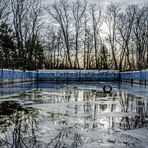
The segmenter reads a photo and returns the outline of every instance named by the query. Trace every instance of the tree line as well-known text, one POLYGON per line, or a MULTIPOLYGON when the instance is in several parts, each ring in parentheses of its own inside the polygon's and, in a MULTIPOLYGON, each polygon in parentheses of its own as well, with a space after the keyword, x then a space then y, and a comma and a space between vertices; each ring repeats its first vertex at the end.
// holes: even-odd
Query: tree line
POLYGON ((86 1, 77 0, 72 2, 65 0, 59 0, 55 2, 44 5, 41 0, 0 0, 0 68, 11 68, 28 70, 43 69, 41 68, 50 69, 110 69, 123 71, 128 70, 140 70, 148 68, 148 6, 147 4, 139 6, 137 5, 129 5, 124 9, 117 3, 110 3, 104 7, 100 6, 97 4, 91 4, 86 1))

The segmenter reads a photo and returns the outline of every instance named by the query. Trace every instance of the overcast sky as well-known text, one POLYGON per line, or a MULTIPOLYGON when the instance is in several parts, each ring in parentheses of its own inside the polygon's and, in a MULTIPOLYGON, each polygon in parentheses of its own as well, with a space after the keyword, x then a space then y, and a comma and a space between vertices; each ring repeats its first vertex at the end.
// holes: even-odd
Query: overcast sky
POLYGON ((126 8, 128 5, 137 4, 140 6, 142 6, 146 4, 148 4, 148 0, 94 0, 92 1, 97 2, 101 1, 101 2, 104 6, 111 2, 111 1, 114 2, 118 2, 122 8, 126 8))
MULTIPOLYGON (((123 7, 127 7, 125 6, 132 4, 137 4, 141 5, 148 4, 148 0, 86 0, 91 3, 96 3, 100 4, 105 5, 111 2, 116 2, 121 3, 119 4, 123 7)), ((55 1, 57 0, 43 0, 47 2, 55 1)), ((74 0, 67 0, 70 1, 76 1, 74 0)))
POLYGON ((148 3, 148 0, 89 0, 87 1, 93 2, 106 4, 112 1, 113 2, 118 2, 122 5, 136 4, 138 4, 142 5, 146 3, 148 3))

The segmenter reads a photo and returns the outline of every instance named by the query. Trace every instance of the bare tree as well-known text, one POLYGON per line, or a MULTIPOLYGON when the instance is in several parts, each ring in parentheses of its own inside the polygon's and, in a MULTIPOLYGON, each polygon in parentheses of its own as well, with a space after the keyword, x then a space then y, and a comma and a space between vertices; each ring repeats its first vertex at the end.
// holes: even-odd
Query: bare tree
POLYGON ((73 2, 72 8, 72 12, 74 20, 75 36, 75 52, 76 50, 75 57, 75 64, 74 66, 79 69, 80 67, 78 53, 79 48, 80 48, 79 44, 80 36, 82 31, 83 19, 84 18, 87 5, 86 1, 82 2, 80 2, 80 0, 75 1, 77 2, 73 2))
POLYGON ((6 68, 13 67, 21 69, 33 69, 42 68, 44 64, 46 68, 74 68, 78 69, 82 68, 89 69, 118 69, 122 71, 125 70, 144 69, 148 67, 148 6, 139 7, 134 5, 129 6, 124 10, 120 10, 120 6, 116 3, 110 3, 104 11, 96 4, 87 5, 86 1, 77 0, 74 2, 70 2, 67 0, 59 0, 48 5, 44 11, 41 0, 0 0, 0 53, 2 64, 3 62, 6 68), (47 22, 48 27, 44 28, 43 11, 48 12, 50 20, 51 21, 47 22), (104 29, 105 34, 102 34, 102 29, 104 29), (46 33, 48 34, 47 38, 45 37, 46 33), (44 40, 42 39, 44 34, 44 40))
POLYGON ((147 60, 144 60, 147 58, 148 59, 147 57, 148 53, 148 41, 147 43, 148 39, 148 10, 146 5, 145 7, 137 9, 135 20, 134 27, 134 39, 136 47, 136 51, 137 63, 137 67, 138 69, 142 69, 147 67, 147 60))
POLYGON ((7 19, 8 20, 10 12, 8 5, 9 5, 9 0, 0 0, 0 22, 2 22, 6 23, 7 19))
POLYGON ((42 24, 44 23, 40 18, 42 14, 42 5, 40 0, 32 0, 30 6, 30 10, 27 15, 26 14, 24 25, 25 23, 24 30, 24 35, 25 45, 25 49, 27 54, 25 60, 26 58, 25 64, 28 61, 32 63, 34 63, 30 68, 32 69, 37 67, 37 64, 39 61, 37 54, 42 54, 42 50, 36 46, 39 42, 41 34, 40 33, 44 25, 42 24))
POLYGON ((117 28, 118 16, 120 9, 119 5, 116 3, 112 3, 107 7, 106 14, 104 20, 108 28, 107 35, 107 39, 111 50, 113 63, 115 69, 118 69, 117 53, 116 38, 117 40, 117 28))
POLYGON ((91 20, 93 32, 94 49, 95 53, 95 62, 96 68, 99 68, 99 56, 98 58, 99 54, 98 56, 99 50, 100 35, 101 19, 101 11, 100 7, 96 6, 98 5, 92 4, 90 6, 91 20))
POLYGON ((40 49, 41 51, 41 45, 40 48, 37 48, 37 43, 39 46, 39 30, 41 25, 40 24, 40 20, 39 20, 41 12, 41 1, 39 0, 35 1, 37 0, 10 0, 10 5, 12 12, 13 21, 13 25, 14 31, 16 38, 17 49, 18 53, 16 53, 15 65, 21 66, 21 68, 23 64, 23 69, 29 68, 31 69, 36 68, 36 64, 35 64, 37 60, 36 58, 38 53, 37 49, 40 49), (34 66, 33 64, 34 62, 34 66))
POLYGON ((60 25, 63 35, 66 48, 68 63, 71 68, 72 68, 72 65, 70 51, 70 38, 69 40, 70 32, 70 22, 71 18, 69 12, 70 14, 70 6, 66 0, 61 0, 61 1, 53 3, 52 5, 47 7, 47 10, 48 12, 55 21, 60 25))
POLYGON ((17 46, 18 51, 19 53, 19 57, 23 57, 23 49, 24 45, 23 47, 24 42, 23 33, 23 24, 25 20, 25 18, 29 10, 29 5, 30 5, 29 1, 21 0, 11 0, 11 8, 13 16, 13 24, 16 36, 17 46))
POLYGON ((130 6, 126 9, 126 13, 125 14, 121 13, 120 14, 118 18, 118 28, 121 40, 118 41, 118 42, 121 46, 120 59, 119 66, 119 70, 122 70, 122 68, 127 69, 132 69, 131 60, 130 61, 131 54, 130 47, 132 35, 133 30, 133 26, 135 18, 136 7, 134 6, 130 6), (125 64, 127 60, 127 64, 123 65, 122 66, 123 60, 124 58, 125 64))

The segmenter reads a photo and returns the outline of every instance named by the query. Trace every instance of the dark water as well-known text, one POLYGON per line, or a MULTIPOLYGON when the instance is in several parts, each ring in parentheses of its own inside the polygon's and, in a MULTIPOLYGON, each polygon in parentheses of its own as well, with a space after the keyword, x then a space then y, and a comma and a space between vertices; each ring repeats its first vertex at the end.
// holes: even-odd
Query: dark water
POLYGON ((131 147, 135 148, 146 147, 148 143, 148 140, 145 140, 145 135, 141 133, 148 133, 147 127, 148 123, 148 105, 147 88, 137 85, 131 86, 127 84, 109 83, 85 83, 74 83, 70 84, 62 83, 29 83, 5 86, 1 87, 0 92, 1 96, 0 103, 8 101, 17 102, 22 105, 21 109, 6 110, 5 112, 0 109, 0 147, 9 148, 64 148, 79 147, 83 148, 92 147, 131 147), (103 93, 102 87, 107 84, 110 84, 113 88, 112 93, 103 93))

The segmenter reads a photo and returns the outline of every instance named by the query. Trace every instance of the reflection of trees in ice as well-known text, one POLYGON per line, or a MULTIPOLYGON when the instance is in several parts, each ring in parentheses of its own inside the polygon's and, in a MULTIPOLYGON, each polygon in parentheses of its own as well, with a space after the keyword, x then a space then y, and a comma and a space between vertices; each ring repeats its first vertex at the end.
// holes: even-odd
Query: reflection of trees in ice
POLYGON ((148 124, 144 117, 145 116, 137 116, 133 117, 123 117, 121 120, 120 127, 125 130, 129 129, 133 129, 138 128, 147 127, 148 124))
POLYGON ((33 109, 23 109, 22 111, 18 111, 14 114, 9 117, 3 117, 2 115, 2 118, 5 118, 5 122, 2 124, 1 125, 1 136, 0 140, 1 142, 1 146, 9 148, 9 147, 14 148, 19 148, 24 147, 22 148, 29 147, 38 147, 42 146, 42 142, 40 141, 38 141, 37 136, 39 134, 38 127, 38 120, 37 122, 38 111, 37 111, 33 109))
POLYGON ((41 91, 34 91, 29 93, 23 94, 21 99, 25 98, 25 101, 32 101, 39 104, 33 104, 32 107, 45 110, 44 116, 42 116, 41 112, 30 108, 24 109, 22 111, 18 111, 10 116, 3 116, 4 122, 0 122, 1 123, 0 128, 1 133, 0 138, 0 142, 1 146, 16 148, 39 147, 39 148, 54 147, 60 148, 61 147, 77 147, 97 141, 104 142, 107 135, 111 135, 110 131, 124 130, 131 129, 139 128, 147 126, 147 123, 145 119, 147 117, 146 110, 147 106, 147 102, 140 98, 124 92, 116 91, 109 94, 102 93, 95 90, 80 90, 75 88, 73 89, 57 89, 50 91, 45 92, 41 91))

